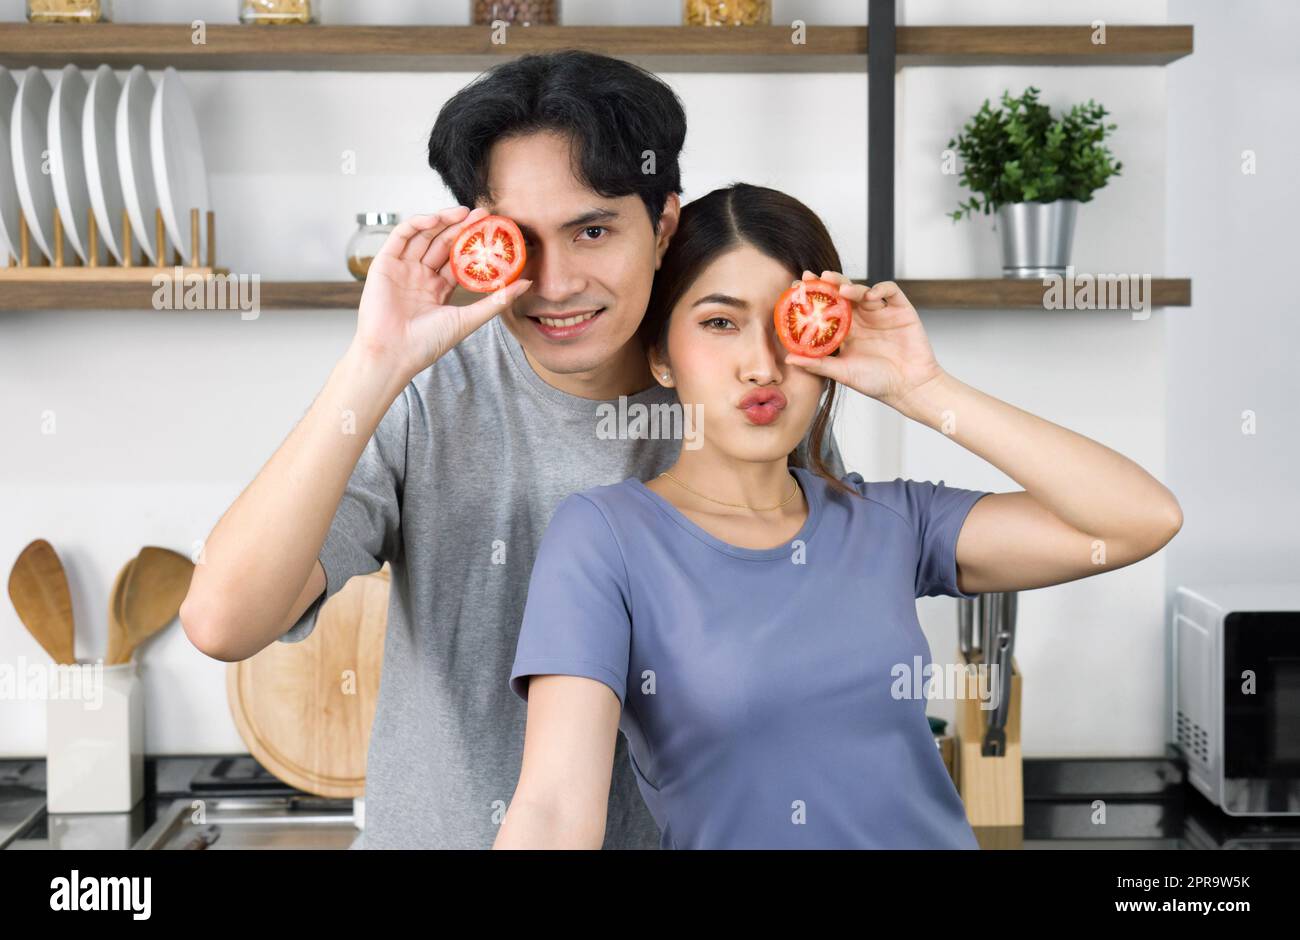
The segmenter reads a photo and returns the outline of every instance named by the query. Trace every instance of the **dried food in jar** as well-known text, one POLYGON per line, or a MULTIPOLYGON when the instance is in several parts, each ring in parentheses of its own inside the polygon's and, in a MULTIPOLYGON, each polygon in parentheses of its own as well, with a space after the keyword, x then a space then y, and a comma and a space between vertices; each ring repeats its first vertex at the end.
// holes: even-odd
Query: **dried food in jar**
POLYGON ((684 26, 738 26, 771 25, 771 7, 770 0, 684 0, 683 15, 684 26))
POLYGON ((304 24, 316 22, 312 0, 240 0, 240 21, 245 24, 262 25, 304 24))
POLYGON ((110 18, 106 0, 32 0, 28 0, 27 9, 28 21, 35 23, 89 23, 105 21, 110 18))
POLYGON ((523 25, 556 25, 558 21, 558 0, 472 0, 472 21, 474 25, 490 25, 495 21, 501 21, 512 24, 523 25))

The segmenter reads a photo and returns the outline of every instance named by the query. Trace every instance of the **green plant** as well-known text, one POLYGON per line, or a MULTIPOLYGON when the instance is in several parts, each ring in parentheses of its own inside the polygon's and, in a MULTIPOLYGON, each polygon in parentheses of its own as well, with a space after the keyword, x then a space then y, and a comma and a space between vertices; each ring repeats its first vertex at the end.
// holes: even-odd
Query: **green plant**
POLYGON ((1112 155, 1102 141, 1118 125, 1102 123, 1108 111, 1090 99, 1086 104, 1077 104, 1059 120, 1052 119, 1049 108, 1038 101, 1039 88, 1030 87, 1017 99, 1004 90, 998 110, 991 109, 988 99, 948 147, 956 147, 964 165, 960 182, 976 194, 950 215, 955 222, 979 209, 986 215, 1007 203, 1071 199, 1087 203, 1111 176, 1119 175, 1123 163, 1112 162, 1112 155))

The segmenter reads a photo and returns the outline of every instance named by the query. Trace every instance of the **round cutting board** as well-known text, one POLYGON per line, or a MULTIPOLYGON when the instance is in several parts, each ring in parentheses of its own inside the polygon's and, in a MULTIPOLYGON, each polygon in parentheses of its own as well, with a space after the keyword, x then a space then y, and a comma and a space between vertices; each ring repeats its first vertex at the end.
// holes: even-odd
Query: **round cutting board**
POLYGON ((316 627, 305 640, 293 643, 276 641, 251 658, 227 666, 227 697, 237 729, 253 757, 276 777, 306 792, 333 799, 364 796, 367 747, 378 696, 390 584, 390 570, 387 563, 376 573, 352 578, 319 612, 316 627))

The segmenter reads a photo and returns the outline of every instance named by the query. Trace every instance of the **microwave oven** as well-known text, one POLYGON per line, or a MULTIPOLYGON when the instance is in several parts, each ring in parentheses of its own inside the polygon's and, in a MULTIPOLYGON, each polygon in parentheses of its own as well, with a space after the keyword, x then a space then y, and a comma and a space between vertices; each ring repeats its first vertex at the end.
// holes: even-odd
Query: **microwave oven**
POLYGON ((1292 583, 1224 583, 1177 587, 1173 606, 1170 741, 1185 758, 1191 783, 1228 815, 1300 815, 1300 582, 1292 583))

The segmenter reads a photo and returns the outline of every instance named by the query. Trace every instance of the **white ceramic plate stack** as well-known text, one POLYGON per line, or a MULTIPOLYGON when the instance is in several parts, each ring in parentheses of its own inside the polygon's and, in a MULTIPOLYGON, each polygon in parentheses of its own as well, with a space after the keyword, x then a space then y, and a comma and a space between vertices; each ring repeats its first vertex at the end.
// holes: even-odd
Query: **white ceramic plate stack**
POLYGON ((107 65, 99 66, 88 85, 80 69, 70 64, 61 71, 53 90, 40 68, 28 67, 19 86, 7 70, 0 68, 0 142, 9 144, 0 158, 0 245, 16 256, 19 250, 18 214, 20 207, 36 250, 54 260, 54 217, 56 206, 68 244, 85 265, 89 260, 89 216, 93 210, 98 238, 98 263, 105 264, 107 252, 120 265, 135 246, 142 250, 150 265, 166 265, 170 252, 159 258, 154 241, 156 211, 161 208, 168 247, 179 252, 187 265, 191 258, 190 209, 199 209, 199 264, 206 264, 209 193, 201 136, 195 112, 177 70, 166 68, 157 87, 142 66, 132 68, 123 83, 107 65), (122 244, 121 218, 124 207, 131 222, 133 246, 122 244), (41 166, 48 149, 49 166, 41 166))
POLYGON ((55 203, 51 177, 42 164, 47 150, 48 118, 52 93, 50 85, 40 69, 32 65, 26 70, 11 111, 10 142, 14 176, 20 202, 32 240, 47 258, 53 259, 53 219, 55 203))
POLYGON ((19 220, 20 206, 10 146, 10 120, 19 86, 7 69, 0 65, 0 251, 7 252, 0 258, 0 262, 7 263, 10 256, 17 256, 19 249, 19 220))

